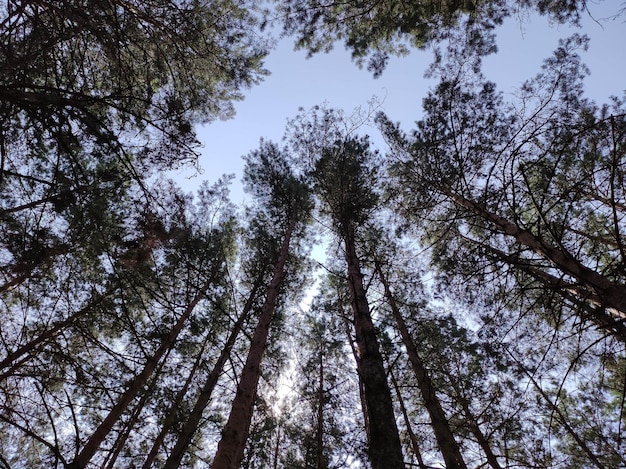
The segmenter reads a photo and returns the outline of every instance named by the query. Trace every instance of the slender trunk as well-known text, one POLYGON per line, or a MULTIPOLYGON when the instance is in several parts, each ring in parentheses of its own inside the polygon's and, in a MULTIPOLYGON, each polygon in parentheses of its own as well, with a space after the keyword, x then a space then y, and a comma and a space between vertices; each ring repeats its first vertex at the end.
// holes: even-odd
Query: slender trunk
POLYGON ((266 348, 269 329, 278 297, 280 286, 285 274, 285 267, 289 252, 290 240, 297 221, 293 217, 289 223, 273 273, 272 279, 268 287, 266 299, 263 305, 260 316, 251 341, 250 347, 228 420, 224 428, 212 466, 213 469, 237 469, 242 461, 251 421, 260 373, 260 365, 263 354, 266 348))
POLYGON ((273 466, 272 464, 273 469, 278 469, 279 456, 280 450, 280 441, 281 436, 280 432, 281 428, 278 424, 277 429, 276 444, 274 449, 273 460, 273 466))
MULTIPOLYGON (((232 328, 228 338, 217 360, 205 382, 199 394, 195 404, 177 439, 176 443, 163 468, 175 468, 179 467, 183 457, 197 430, 204 410, 210 401, 212 393, 217 383, 226 362, 230 356, 231 351, 247 317, 252 309, 259 288, 261 283, 259 278, 254 284, 242 311, 232 328)), ((149 467, 144 465, 145 468, 149 467)))
POLYGON ((2 293, 9 290, 15 286, 19 285, 29 278, 32 272, 38 265, 32 265, 27 268, 20 274, 15 276, 0 286, 0 293, 2 293))
MULTIPOLYGON (((110 455, 110 460, 105 460, 101 466, 102 469, 114 469, 116 461, 125 445, 127 439, 138 420, 141 413, 148 399, 153 395, 155 384, 155 380, 153 380, 147 391, 142 394, 138 404, 133 411, 131 416, 125 426, 124 430, 119 433, 115 443, 113 446, 113 451, 110 455)), ((164 361, 162 361, 156 371, 155 376, 158 376, 164 365, 164 361)))
POLYGON ((566 281, 530 264, 491 246, 486 246, 467 236, 461 236, 466 241, 486 249, 500 260, 514 268, 526 273, 580 309, 580 314, 583 319, 593 321, 598 328, 606 331, 620 341, 626 342, 626 327, 623 322, 623 315, 614 310, 604 308, 601 300, 598 295, 583 285, 566 281))
POLYGON ((594 292, 603 306, 620 318, 626 318, 626 286, 615 284, 604 276, 584 265, 567 252, 552 246, 529 231, 521 228, 516 224, 488 210, 478 203, 454 192, 449 186, 444 186, 442 192, 458 205, 489 222, 501 233, 512 237, 519 243, 529 248, 547 260, 551 261, 556 268, 579 281, 584 286, 594 292))
POLYGON ((434 385, 411 337, 406 324, 400 313, 399 309, 391 292, 386 278, 378 262, 375 268, 384 287, 385 293, 404 344, 426 408, 430 417, 437 442, 445 462, 447 469, 467 469, 457 443, 436 393, 434 385))
POLYGON ((452 386, 456 395, 456 401, 460 404, 464 417, 464 419, 479 445, 483 450, 486 456, 488 464, 494 469, 502 469, 502 467, 499 463, 496 456, 493 451, 487 437, 483 433, 477 420, 470 408, 468 399, 464 398, 462 391, 456 382, 452 381, 452 386))
POLYGON ((311 449, 310 439, 307 436, 304 441, 305 446, 304 465, 305 469, 308 465, 311 449))
POLYGON ((93 457, 101 444, 133 400, 141 390, 156 368, 163 355, 171 349, 180 333, 195 307, 205 295, 206 291, 214 281, 220 266, 217 262, 210 276, 190 303, 153 355, 144 366, 143 370, 134 378, 129 386, 121 396, 105 418, 96 429, 73 462, 68 465, 66 469, 84 469, 93 457))
POLYGON ((347 264, 349 288, 357 343, 359 350, 358 371, 363 381, 369 422, 370 434, 369 455, 373 469, 405 469, 402 450, 394 413, 390 390, 387 381, 382 357, 374 325, 370 313, 356 249, 354 227, 349 221, 344 230, 345 255, 347 264))
POLYGON ((418 462, 418 469, 427 469, 420 450, 416 435, 413 430, 401 392, 392 370, 390 370, 390 376, 403 417, 413 452, 418 462))
POLYGON ((317 414, 316 443, 316 469, 324 469, 326 466, 324 462, 323 451, 323 437, 324 429, 323 431, 324 413, 324 375, 323 352, 321 348, 319 354, 319 376, 318 391, 317 414))
MULTIPOLYGON (((366 435, 368 447, 370 446, 371 437, 369 436, 371 435, 369 423, 369 419, 367 409, 367 405, 365 396, 365 392, 363 384, 363 381, 359 373, 358 377, 359 395, 361 406, 364 422, 364 428, 366 435)), ((350 327, 351 326, 347 318, 344 321, 346 331, 346 335, 352 351, 355 362, 358 372, 359 353, 352 340, 351 332, 350 327)))

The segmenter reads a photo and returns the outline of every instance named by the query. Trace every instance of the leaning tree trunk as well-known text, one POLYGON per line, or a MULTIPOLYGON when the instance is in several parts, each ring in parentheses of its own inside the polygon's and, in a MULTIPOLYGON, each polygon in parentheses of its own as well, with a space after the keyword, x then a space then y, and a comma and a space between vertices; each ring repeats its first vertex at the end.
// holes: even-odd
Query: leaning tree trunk
POLYGON ((167 435, 175 424, 178 413, 178 410, 182 403, 188 390, 191 385, 202 360, 202 352, 196 358, 194 364, 183 385, 176 395, 172 403, 161 428, 160 432, 152 442, 152 446, 143 464, 142 469, 149 469, 152 465, 167 435))
POLYGON ((359 374, 363 382, 365 394, 369 427, 369 455, 373 469, 405 469, 400 439, 395 418, 392 401, 382 357, 374 325, 370 313, 356 249, 354 227, 349 221, 343 231, 343 236, 348 273, 348 281, 359 357, 357 363, 359 374))
POLYGON ((510 267, 528 275, 544 285, 546 289, 557 293, 565 300, 572 304, 573 308, 578 311, 582 319, 591 321, 601 330, 605 331, 616 339, 626 343, 626 327, 624 319, 611 310, 602 306, 602 302, 597 294, 593 292, 579 282, 569 282, 527 262, 515 255, 509 255, 503 251, 475 240, 470 237, 457 234, 462 240, 485 249, 498 260, 509 265, 510 267))
POLYGON ((114 469, 117 459, 127 443, 127 441, 133 429, 138 422, 142 412, 149 398, 153 396, 154 391, 156 384, 156 379, 159 375, 165 363, 164 359, 160 364, 155 373, 155 377, 149 385, 147 390, 143 394, 134 409, 124 427, 123 431, 119 432, 117 438, 105 460, 100 467, 103 469, 114 469))
POLYGON ((499 215, 488 210, 480 204, 452 191, 448 186, 443 186, 442 193, 447 196, 457 205, 480 217, 491 224, 497 231, 512 238, 521 245, 525 246, 553 264, 555 268, 577 280, 587 292, 584 298, 595 302, 604 308, 620 321, 626 319, 626 286, 616 283, 594 270, 586 266, 567 251, 552 246, 544 240, 527 230, 522 228, 515 223, 499 215))
POLYGON ((238 469, 243 458, 246 442, 249 432, 260 373, 260 363, 266 347, 270 324, 273 317, 281 283, 285 274, 285 267, 289 252, 289 246, 291 237, 296 225, 296 221, 293 217, 289 223, 273 273, 272 279, 268 287, 266 299, 262 308, 260 317, 252 338, 249 350, 228 420, 223 430, 221 439, 213 462, 212 469, 238 469))
POLYGON ((87 316, 91 312, 114 292, 115 288, 109 288, 106 292, 96 295, 88 304, 65 319, 57 322, 50 328, 42 332, 37 336, 8 354, 0 362, 0 370, 9 367, 9 370, 0 375, 0 381, 10 375, 14 369, 29 359, 36 355, 41 345, 62 331, 69 327, 80 318, 87 316))
POLYGON ((401 315, 398 307, 390 290, 389 285, 378 262, 375 268, 384 287, 385 293, 404 344, 421 393, 423 398, 424 404, 429 414, 432 424, 437 443, 444 459, 447 469, 467 469, 457 443, 436 393, 434 385, 411 337, 405 322, 401 315))
POLYGON ((469 429, 476 439, 476 441, 483 450, 487 459, 488 464, 494 469, 502 469, 502 467, 499 463, 495 454, 492 449, 488 439, 480 427, 478 420, 474 415, 470 408, 470 403, 467 398, 463 395, 463 392, 458 383, 451 379, 451 386, 453 387, 455 394, 455 398, 461 407, 464 419, 469 429))

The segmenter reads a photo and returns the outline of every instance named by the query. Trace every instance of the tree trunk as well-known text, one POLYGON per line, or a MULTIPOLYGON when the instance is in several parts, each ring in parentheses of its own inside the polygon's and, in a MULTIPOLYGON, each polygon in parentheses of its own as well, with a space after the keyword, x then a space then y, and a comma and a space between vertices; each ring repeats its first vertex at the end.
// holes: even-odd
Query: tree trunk
POLYGON ((93 457, 115 424, 120 418, 133 400, 141 390, 156 368, 163 355, 172 348, 178 336, 195 307, 205 295, 206 291, 214 281, 221 264, 216 263, 210 276, 165 338, 157 350, 144 366, 143 370, 134 378, 125 392, 119 397, 117 402, 93 433, 83 448, 66 469, 84 469, 93 457))
POLYGON ((604 465, 599 460, 597 456, 593 453, 584 440, 570 425, 559 407, 554 403, 552 401, 537 382, 532 375, 508 349, 506 350, 523 372, 525 374, 554 413, 557 419, 563 426, 567 432, 577 443, 593 464, 599 469, 606 469, 604 465))
POLYGON ((324 460, 323 449, 323 440, 324 430, 323 426, 324 420, 324 373, 323 354, 323 350, 320 349, 319 354, 319 374, 317 412, 316 419, 317 417, 316 434, 316 469, 325 469, 326 465, 324 460))
POLYGON ((217 360, 205 382, 199 394, 196 402, 178 437, 175 445, 164 466, 165 469, 170 468, 178 468, 181 462, 187 448, 191 442, 195 433, 197 430, 204 410, 210 401, 212 393, 218 381, 220 375, 244 323, 252 309, 257 292, 261 283, 258 279, 254 284, 242 311, 232 328, 228 338, 217 360))
POLYGON ((483 450, 486 456, 489 465, 494 469, 503 469, 496 457, 487 438, 482 431, 476 418, 470 408, 468 399, 466 399, 457 383, 451 380, 451 384, 456 394, 456 399, 460 405, 464 416, 464 419, 479 445, 483 450))
POLYGON ((418 469, 428 469, 423 459, 416 436, 413 430, 401 392, 392 370, 389 373, 392 382, 403 417, 413 452, 418 462, 418 469))
MULTIPOLYGON (((147 401, 153 394, 156 383, 156 379, 151 382, 149 389, 144 392, 139 401, 125 425, 123 431, 120 431, 109 455, 110 459, 105 461, 101 466, 102 469, 114 469, 116 461, 125 445, 129 435, 136 424, 147 401)), ((164 365, 164 361, 162 361, 156 371, 155 378, 159 375, 164 365)))
POLYGON ((491 246, 486 246, 470 237, 460 235, 463 240, 486 249, 501 261, 516 269, 526 273, 552 291, 557 293, 576 307, 580 308, 580 315, 583 319, 592 321, 599 329, 604 330, 620 341, 626 342, 626 326, 622 317, 606 309, 598 295, 583 285, 571 283, 553 275, 538 267, 532 265, 502 251, 491 246))
POLYGON ((447 469, 467 469, 457 443, 436 393, 433 383, 412 339, 405 322, 401 315, 398 307, 390 290, 389 285, 378 262, 376 268, 378 274, 384 287, 385 293, 404 344, 426 408, 430 417, 437 442, 445 462, 447 469))
POLYGON ((373 322, 370 313, 356 249, 354 227, 349 222, 344 231, 345 256, 347 264, 349 289, 350 293, 359 358, 357 363, 359 374, 363 382, 365 394, 370 433, 369 438, 369 455, 373 469, 405 469, 400 440, 394 414, 390 390, 387 381, 382 357, 373 322))
POLYGON ((276 444, 275 445, 273 457, 273 461, 272 468, 274 469, 278 469, 278 467, 280 451, 281 433, 280 431, 281 429, 280 425, 278 425, 277 428, 276 444))
POLYGON ((262 308, 258 323, 251 341, 250 347, 228 420, 223 430, 221 439, 211 469, 237 469, 243 458, 246 442, 249 432, 260 373, 260 365, 263 354, 266 348, 269 329, 277 301, 280 286, 285 274, 285 267, 289 252, 290 240, 296 224, 296 219, 291 219, 283 241, 277 262, 274 268, 272 279, 268 287, 266 299, 262 308))
MULTIPOLYGON (((364 428, 367 440, 368 448, 370 444, 370 432, 369 419, 367 409, 367 402, 365 397, 365 393, 363 383, 363 381, 359 373, 358 377, 359 395, 360 401, 363 417, 364 424, 364 428)), ((346 318, 344 318, 345 329, 346 331, 346 336, 350 345, 357 368, 358 372, 359 353, 357 349, 353 344, 352 337, 349 320, 346 318)))

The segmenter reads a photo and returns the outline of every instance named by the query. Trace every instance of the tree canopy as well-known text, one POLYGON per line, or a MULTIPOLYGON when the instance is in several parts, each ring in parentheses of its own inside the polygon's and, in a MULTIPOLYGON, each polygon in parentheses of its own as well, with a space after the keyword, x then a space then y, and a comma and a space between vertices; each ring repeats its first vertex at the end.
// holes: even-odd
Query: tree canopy
POLYGON ((492 33, 494 28, 502 23, 505 18, 526 11, 536 11, 560 23, 578 23, 586 7, 586 0, 528 0, 520 1, 494 0, 463 1, 453 0, 414 0, 399 2, 391 0, 364 0, 352 2, 308 0, 275 0, 284 34, 296 37, 296 47, 304 49, 310 54, 330 51, 339 40, 351 51, 353 59, 360 65, 367 64, 367 69, 377 77, 383 72, 390 55, 407 55, 412 47, 422 48, 462 33, 467 37, 466 47, 480 54, 488 54, 495 49, 495 39, 492 33))
POLYGON ((626 95, 598 104, 585 96, 584 80, 588 72, 579 55, 590 40, 581 33, 564 39, 538 72, 509 97, 482 73, 480 58, 495 49, 494 27, 512 15, 531 10, 559 22, 578 23, 587 5, 584 0, 349 2, 275 0, 267 11, 246 0, 76 0, 7 2, 0 9, 0 468, 67 468, 185 467, 301 469, 404 468, 615 468, 625 466, 626 370, 626 95), (211 175, 195 194, 188 194, 163 172, 196 164, 196 125, 234 116, 233 103, 266 74, 262 62, 271 40, 262 27, 270 18, 312 55, 343 41, 357 62, 379 75, 390 55, 447 42, 427 72, 435 80, 410 131, 382 112, 351 114, 321 104, 290 119, 281 144, 264 139, 246 155, 242 177, 249 199, 239 207, 230 200, 231 176, 211 175), (310 255, 324 246, 326 257, 310 255))

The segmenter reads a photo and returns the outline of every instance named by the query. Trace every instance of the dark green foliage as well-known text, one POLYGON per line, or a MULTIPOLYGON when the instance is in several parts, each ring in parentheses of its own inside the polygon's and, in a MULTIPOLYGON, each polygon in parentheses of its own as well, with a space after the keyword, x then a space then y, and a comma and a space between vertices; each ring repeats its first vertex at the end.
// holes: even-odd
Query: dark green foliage
POLYGON ((188 316, 188 322, 176 335, 181 341, 167 345, 165 358, 143 384, 109 433, 104 434, 102 466, 129 465, 137 448, 146 444, 134 429, 152 402, 165 400, 158 390, 163 378, 168 383, 182 357, 195 355, 206 329, 217 335, 228 322, 224 318, 228 280, 225 265, 233 260, 235 224, 221 184, 201 195, 201 216, 193 216, 190 201, 171 184, 147 180, 156 171, 195 161, 194 124, 232 116, 232 100, 241 98, 240 91, 260 80, 264 45, 249 32, 255 21, 246 2, 124 1, 75 1, 4 3, 0 10, 2 21, 0 53, 0 240, 2 308, 0 312, 2 412, 2 461, 14 466, 21 455, 30 454, 23 467, 68 465, 111 411, 143 367, 150 361, 179 319, 188 316))
POLYGON ((325 148, 317 163, 312 176, 316 182, 316 188, 323 198, 327 200, 328 206, 334 220, 344 229, 349 225, 361 225, 367 220, 369 212, 377 205, 377 195, 368 185, 362 183, 366 181, 373 186, 376 182, 376 172, 374 160, 375 153, 370 152, 367 136, 362 138, 335 142, 333 146, 325 148))
POLYGON ((342 42, 358 65, 367 64, 367 69, 377 76, 382 73, 391 55, 407 55, 412 47, 423 48, 431 44, 437 44, 446 39, 464 37, 466 52, 484 55, 494 52, 496 48, 493 29, 502 23, 505 18, 516 15, 523 11, 537 11, 560 23, 571 23, 578 24, 581 14, 586 8, 586 0, 526 0, 521 2, 502 0, 431 0, 423 1, 415 0, 399 2, 391 0, 366 0, 347 2, 336 1, 324 2, 317 0, 275 0, 285 34, 295 36, 297 48, 305 49, 310 54, 332 50, 336 42, 342 42))
POLYGON ((476 2, 442 1, 421 1, 399 2, 389 1, 325 2, 302 0, 277 1, 285 33, 296 36, 296 47, 305 49, 311 54, 332 49, 336 41, 342 41, 351 52, 354 60, 360 65, 366 62, 368 70, 378 77, 383 71, 391 54, 406 55, 412 46, 421 48, 432 42, 443 39, 461 23, 475 36, 475 47, 484 41, 480 35, 485 35, 509 13, 498 1, 476 2), (470 21, 463 21, 466 14, 470 21))
POLYGON ((210 2, 158 0, 143 2, 59 0, 42 4, 36 2, 6 3, 2 9, 3 25, 0 58, 0 94, 2 98, 3 144, 8 148, 26 138, 40 150, 66 152, 76 145, 84 147, 88 141, 92 151, 116 152, 138 147, 135 141, 139 133, 143 139, 142 158, 168 167, 193 157, 193 123, 232 115, 231 100, 240 97, 239 90, 257 81, 261 72, 259 66, 264 46, 254 42, 247 33, 255 21, 245 2, 210 2))
MULTIPOLYGON (((187 210, 185 198, 169 184, 151 187, 152 193, 161 198, 168 210, 147 212, 128 222, 128 241, 123 241, 118 252, 110 251, 99 266, 101 274, 90 280, 81 270, 77 251, 56 260, 53 277, 31 278, 5 295, 2 336, 10 361, 3 361, 2 388, 5 392, 2 406, 11 418, 2 422, 2 433, 13 438, 4 440, 3 455, 14 461, 40 437, 49 442, 49 449, 36 451, 40 458, 30 460, 33 467, 44 466, 55 459, 64 458, 81 448, 84 436, 88 437, 171 329, 181 312, 213 276, 213 280, 206 294, 220 302, 226 278, 220 271, 232 255, 233 217, 224 211, 213 213, 214 227, 194 226, 187 210), (49 438, 59 427, 73 437, 57 441, 49 438), (46 408, 51 402, 57 403, 46 417, 46 408), (26 332, 21 337, 14 332, 19 330, 26 332)), ((224 325, 220 310, 207 307, 193 314, 177 345, 170 350, 168 364, 161 363, 138 401, 120 421, 110 439, 105 440, 105 448, 112 444, 126 450, 113 458, 134 457, 132 448, 143 440, 133 430, 137 418, 150 407, 147 402, 160 401, 158 380, 174 372, 179 357, 197 353, 200 338, 197 331, 207 329, 216 334, 224 325)), ((113 457, 113 449, 105 457, 113 457)))
MULTIPOLYGON (((586 407, 586 386, 601 387, 609 371, 597 358, 604 347, 621 358, 624 338, 623 274, 623 161, 621 147, 624 109, 621 98, 601 107, 584 99, 582 80, 586 70, 575 51, 586 46, 586 38, 577 36, 564 41, 545 63, 540 74, 522 86, 517 102, 507 105, 477 70, 468 70, 459 55, 452 55, 453 61, 435 66, 442 80, 424 102, 425 115, 409 137, 383 117, 378 120, 392 148, 390 171, 393 179, 387 190, 402 218, 399 232, 410 237, 417 234, 430 249, 432 265, 437 267, 439 286, 446 286, 469 311, 480 309, 477 326, 484 329, 481 341, 472 346, 471 341, 457 350, 458 338, 449 321, 437 323, 419 342, 424 344, 440 330, 446 349, 433 353, 428 362, 444 355, 447 362, 433 366, 444 371, 438 388, 451 396, 459 413, 458 434, 472 438, 472 415, 490 415, 481 427, 513 413, 518 417, 494 430, 507 447, 497 449, 498 458, 525 460, 525 464, 609 467, 620 464, 610 447, 617 445, 615 430, 623 421, 623 411, 597 396, 587 413, 604 412, 602 431, 596 423, 578 421, 578 405, 586 407), (557 430, 567 443, 559 453, 529 435, 557 430), (520 382, 528 382, 545 418, 537 418, 524 400, 520 382), (489 388, 510 401, 493 400, 480 410, 480 402, 489 388), (506 379, 493 388, 491 382, 504 365, 510 370, 506 379), (497 368, 482 376, 492 362, 497 368), (569 402, 563 396, 577 395, 569 402)), ((414 324, 415 332, 429 323, 414 324)))

